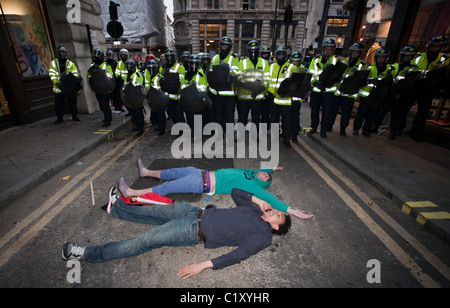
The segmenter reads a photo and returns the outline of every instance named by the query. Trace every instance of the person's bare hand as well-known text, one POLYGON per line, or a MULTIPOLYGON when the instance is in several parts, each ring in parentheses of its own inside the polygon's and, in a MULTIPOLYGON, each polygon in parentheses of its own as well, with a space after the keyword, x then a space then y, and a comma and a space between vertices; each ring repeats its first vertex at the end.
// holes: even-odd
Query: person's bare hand
POLYGON ((302 210, 289 208, 287 212, 289 214, 299 218, 302 219, 306 220, 311 218, 315 215, 310 214, 306 214, 306 212, 302 210))
POLYGON ((205 261, 205 262, 194 264, 188 265, 184 267, 177 272, 177 276, 181 278, 186 279, 196 275, 200 273, 205 269, 214 267, 211 261, 205 261))

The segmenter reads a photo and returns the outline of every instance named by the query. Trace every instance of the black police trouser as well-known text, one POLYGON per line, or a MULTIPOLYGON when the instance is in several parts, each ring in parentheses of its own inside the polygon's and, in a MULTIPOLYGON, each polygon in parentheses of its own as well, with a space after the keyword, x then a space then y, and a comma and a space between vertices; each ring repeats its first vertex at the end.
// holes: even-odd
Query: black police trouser
POLYGON ((360 100, 358 110, 354 122, 353 129, 358 130, 362 128, 364 133, 370 133, 377 116, 380 110, 380 103, 369 103, 368 97, 361 97, 360 100))
MULTIPOLYGON (((243 123, 244 127, 248 122, 248 115, 251 111, 251 122, 256 124, 257 129, 259 129, 259 125, 262 121, 263 106, 268 110, 267 105, 264 99, 262 100, 238 100, 238 122, 243 123)), ((266 118, 266 124, 267 122, 267 116, 266 118)))
POLYGON ((402 132, 406 128, 406 124, 409 111, 414 104, 414 99, 407 95, 397 95, 392 106, 391 111, 391 117, 390 130, 394 132, 402 132))
POLYGON ((104 122, 111 122, 112 120, 112 113, 110 107, 109 108, 110 95, 96 95, 97 101, 98 99, 99 106, 104 115, 104 122))
POLYGON ((182 122, 185 122, 183 111, 183 110, 178 100, 172 99, 170 99, 170 103, 168 108, 167 111, 168 115, 171 116, 174 124, 182 122))
POLYGON ((319 125, 319 121, 321 126, 320 131, 326 131, 332 124, 333 119, 334 121, 333 115, 332 108, 335 107, 336 102, 336 98, 333 91, 329 93, 327 92, 312 92, 310 97, 311 109, 311 125, 313 129, 317 129, 319 125), (319 120, 320 110, 322 107, 322 117, 320 121, 319 120))
POLYGON ((378 130, 379 127, 382 123, 387 113, 391 110, 392 106, 392 101, 391 99, 387 99, 387 100, 382 102, 380 105, 380 107, 379 112, 376 118, 372 128, 374 130, 378 130))
POLYGON ((215 113, 216 119, 218 123, 222 128, 224 136, 226 133, 226 123, 230 123, 234 125, 234 119, 236 100, 235 96, 230 96, 212 95, 213 104, 215 109, 215 113))
POLYGON ((292 112, 291 110, 292 116, 292 136, 297 136, 299 133, 301 128, 300 125, 300 116, 301 102, 298 100, 292 100, 292 112))
POLYGON ((355 98, 342 96, 338 96, 338 105, 341 109, 341 114, 340 127, 341 129, 345 129, 349 124, 351 116, 351 112, 352 112, 355 100, 355 98))
POLYGON ((72 96, 65 96, 64 94, 60 93, 55 93, 55 112, 57 117, 61 119, 63 118, 64 114, 64 107, 65 99, 67 99, 69 103, 69 107, 72 117, 76 116, 78 114, 77 103, 77 97, 76 95, 72 96))
POLYGON ((118 77, 116 80, 116 85, 114 90, 110 95, 113 105, 114 106, 116 111, 120 111, 122 108, 123 102, 121 96, 121 91, 123 84, 123 80, 122 82, 118 81, 119 79, 118 77))
POLYGON ((292 132, 292 106, 290 105, 281 105, 275 104, 272 99, 270 103, 270 111, 271 123, 279 123, 280 116, 281 114, 281 124, 283 135, 284 141, 288 143, 291 138, 292 132))
POLYGON ((136 126, 138 130, 138 131, 143 132, 145 122, 144 117, 143 108, 128 108, 134 123, 136 126))
POLYGON ((427 95, 419 98, 417 102, 418 106, 417 113, 412 125, 411 134, 420 134, 424 133, 426 122, 427 121, 429 112, 432 104, 433 96, 429 94, 427 95))

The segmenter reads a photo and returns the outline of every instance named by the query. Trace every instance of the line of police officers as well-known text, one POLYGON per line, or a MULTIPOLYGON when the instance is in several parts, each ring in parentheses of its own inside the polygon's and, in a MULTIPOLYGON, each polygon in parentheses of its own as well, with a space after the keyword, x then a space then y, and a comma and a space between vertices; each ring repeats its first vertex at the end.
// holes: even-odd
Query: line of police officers
MULTIPOLYGON (((321 55, 312 60, 308 68, 304 67, 301 54, 297 51, 289 55, 286 47, 279 47, 274 53, 272 63, 269 47, 261 47, 258 41, 248 42, 247 57, 241 60, 232 51, 232 39, 224 36, 220 41, 218 54, 212 57, 207 53, 192 56, 187 52, 182 53, 182 60, 178 63, 173 49, 167 49, 161 58, 161 67, 155 60, 149 60, 139 68, 126 49, 120 50, 120 62, 114 64, 112 52, 108 51, 106 60, 102 49, 95 49, 92 65, 87 74, 104 116, 103 127, 110 126, 112 118, 109 103, 111 98, 116 109, 120 111, 123 101, 132 115, 138 136, 142 135, 144 127, 143 96, 147 96, 152 110, 152 123, 157 125, 158 136, 164 134, 166 129, 166 113, 175 123, 186 122, 193 128, 194 114, 202 114, 204 123, 217 122, 226 134, 226 123, 234 123, 235 111, 239 112, 237 120, 246 126, 249 112, 258 129, 260 123, 281 123, 285 147, 290 147, 290 140, 296 142, 300 127, 299 119, 301 102, 310 96, 311 112, 311 133, 315 133, 320 128, 320 137, 326 138, 326 133, 331 130, 339 110, 341 110, 340 135, 345 137, 355 100, 359 99, 359 106, 353 126, 353 135, 358 135, 361 128, 364 136, 370 137, 371 133, 376 132, 388 110, 391 110, 390 140, 400 135, 406 126, 406 120, 409 110, 417 100, 418 111, 409 136, 421 142, 433 95, 447 85, 439 82, 448 79, 448 58, 440 52, 445 41, 441 35, 430 39, 426 53, 418 54, 416 46, 406 46, 401 50, 399 63, 388 64, 389 52, 386 48, 377 49, 374 64, 368 65, 360 59, 364 48, 360 43, 352 44, 348 58, 335 56, 336 44, 333 39, 325 40, 321 55), (296 96, 297 90, 302 86, 293 80, 307 81, 309 89, 296 96), (291 81, 291 91, 281 91, 283 82, 291 81), (138 88, 142 95, 136 95, 134 88, 138 88), (187 93, 195 93, 193 100, 187 93), (416 91, 418 86, 425 89, 416 91)), ((75 66, 67 57, 67 52, 64 47, 60 47, 50 70, 56 96, 55 103, 58 123, 62 122, 61 103, 65 96, 69 98, 73 120, 79 120, 76 116, 76 95, 61 93, 59 77, 62 71, 69 72, 79 78, 79 73, 75 66)))

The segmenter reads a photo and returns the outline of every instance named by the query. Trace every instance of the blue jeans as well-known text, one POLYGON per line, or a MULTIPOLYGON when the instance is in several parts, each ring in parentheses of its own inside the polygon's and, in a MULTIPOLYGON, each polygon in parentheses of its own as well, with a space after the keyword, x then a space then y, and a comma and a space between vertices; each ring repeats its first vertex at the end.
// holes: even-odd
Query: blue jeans
POLYGON ((174 168, 161 171, 160 179, 167 181, 160 185, 152 187, 152 191, 162 196, 164 196, 170 193, 186 193, 203 194, 203 185, 202 170, 192 167, 187 167, 185 168, 174 168))
POLYGON ((114 259, 135 256, 146 252, 152 249, 167 246, 192 246, 200 243, 198 220, 198 214, 199 208, 193 206, 186 202, 178 202, 172 205, 133 206, 126 203, 119 198, 114 204, 111 211, 111 215, 118 218, 133 222, 158 226, 134 238, 98 246, 90 246, 86 248, 84 255, 85 261, 94 263, 103 262, 114 259))

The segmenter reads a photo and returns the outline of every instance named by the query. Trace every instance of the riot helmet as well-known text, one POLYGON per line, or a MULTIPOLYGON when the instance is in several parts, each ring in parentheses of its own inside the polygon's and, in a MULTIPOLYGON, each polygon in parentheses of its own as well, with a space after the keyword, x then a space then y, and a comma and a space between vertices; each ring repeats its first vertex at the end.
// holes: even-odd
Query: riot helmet
POLYGON ((302 54, 299 52, 293 52, 290 56, 289 61, 290 59, 290 62, 297 66, 299 66, 303 57, 302 58, 302 54))
POLYGON ((254 40, 252 41, 250 41, 247 45, 247 54, 250 59, 252 62, 256 62, 259 56, 260 47, 260 43, 258 41, 254 40))
POLYGON ((322 45, 322 55, 324 58, 328 58, 334 54, 337 45, 334 39, 328 39, 324 41, 322 45))
POLYGON ((64 61, 68 59, 68 53, 66 48, 62 46, 59 46, 56 50, 56 58, 61 61, 64 61))
POLYGON ((223 37, 220 41, 219 46, 219 54, 221 59, 225 59, 230 52, 232 47, 232 42, 231 38, 227 37, 223 37))
POLYGON ((278 47, 275 52, 275 61, 281 66, 287 61, 288 53, 287 48, 283 46, 282 47, 278 47))
POLYGON ((379 65, 386 64, 390 54, 390 51, 385 48, 382 47, 376 50, 374 57, 376 65, 379 65), (381 57, 384 57, 384 61, 382 62, 377 60, 381 57))
POLYGON ((403 47, 401 51, 400 52, 400 62, 404 63, 408 63, 412 61, 417 54, 418 53, 418 49, 416 46, 412 45, 408 45, 404 47, 403 47))
POLYGON ((103 63, 105 59, 105 55, 103 50, 99 48, 96 48, 94 51, 93 58, 93 62, 99 65, 103 63))
POLYGON ((359 53, 358 58, 360 57, 364 49, 364 44, 360 43, 354 43, 350 48, 350 58, 352 58, 352 52, 357 52, 359 53))
POLYGON ((445 38, 442 36, 435 36, 428 41, 427 48, 427 53, 433 54, 436 55, 439 53, 444 45, 445 41, 445 38))
POLYGON ((146 67, 152 77, 156 76, 157 75, 159 71, 159 67, 158 63, 154 60, 149 60, 146 65, 146 67))
POLYGON ((211 63, 211 55, 208 53, 203 53, 200 58, 201 58, 201 65, 203 69, 204 70, 206 71, 209 67, 211 63))
POLYGON ((132 73, 136 72, 137 66, 136 61, 134 59, 130 59, 125 62, 125 66, 129 74, 132 73))
POLYGON ((124 62, 126 62, 129 58, 129 51, 126 49, 121 49, 119 53, 120 60, 124 62))
POLYGON ((200 57, 198 55, 192 54, 194 55, 190 55, 188 62, 189 62, 189 71, 190 71, 196 74, 198 71, 201 61, 200 57))
POLYGON ((167 62, 168 67, 172 67, 176 62, 176 58, 175 51, 171 48, 167 48, 165 52, 166 64, 167 62))
POLYGON ((269 60, 270 58, 271 52, 269 47, 267 46, 263 46, 261 49, 261 57, 266 60, 269 60))

